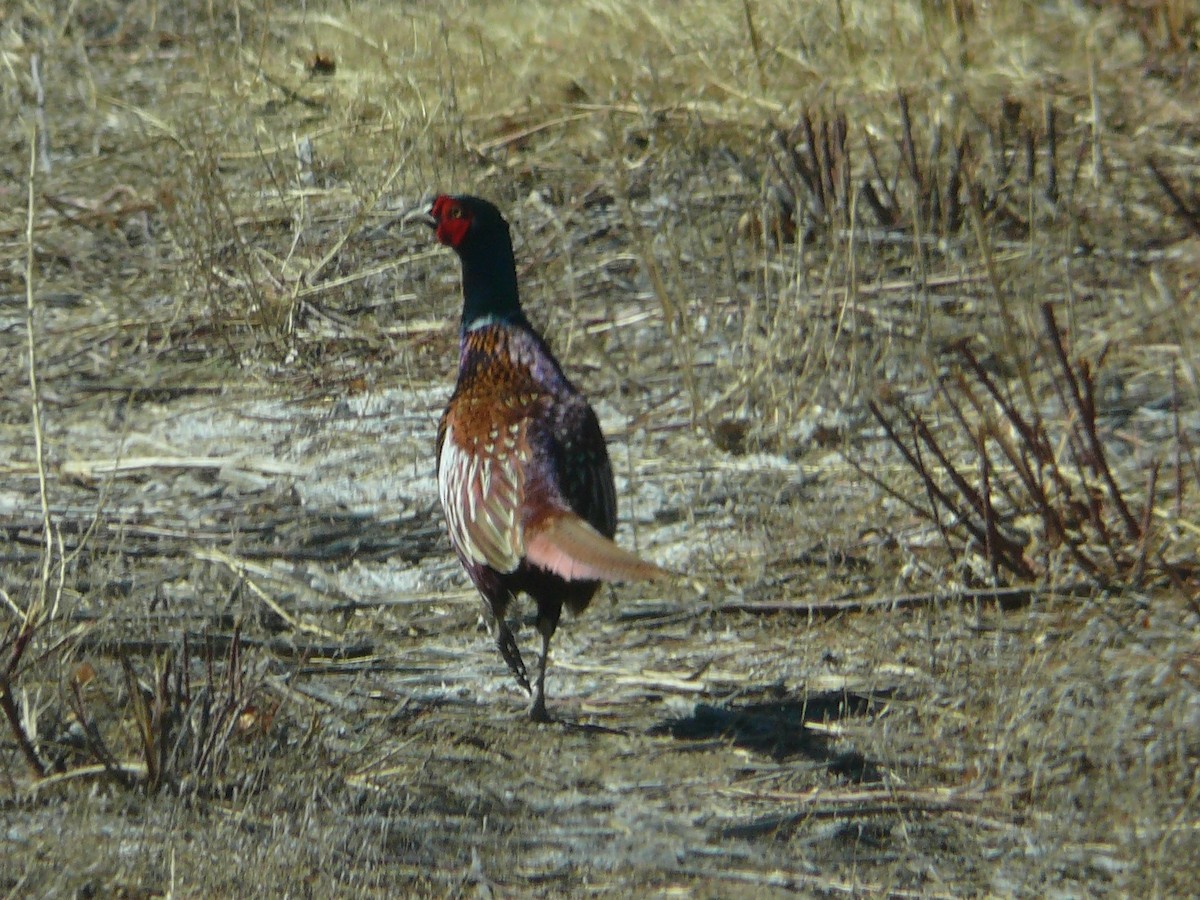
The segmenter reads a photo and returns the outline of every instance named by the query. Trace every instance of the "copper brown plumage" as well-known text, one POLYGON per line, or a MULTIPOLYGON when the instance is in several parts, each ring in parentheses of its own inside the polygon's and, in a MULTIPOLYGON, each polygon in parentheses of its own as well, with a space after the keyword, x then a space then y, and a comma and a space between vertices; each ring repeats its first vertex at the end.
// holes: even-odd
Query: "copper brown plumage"
POLYGON ((463 305, 457 385, 439 424, 436 450, 439 494, 454 551, 490 609, 498 650, 520 685, 532 694, 531 718, 546 721, 544 682, 550 643, 564 606, 577 613, 587 606, 603 580, 657 579, 666 572, 615 545, 616 497, 606 443, 593 409, 566 376, 541 336, 533 329, 521 310, 509 227, 494 205, 476 197, 442 195, 435 200, 429 215, 439 241, 455 250, 463 263, 463 305), (543 642, 533 685, 505 617, 510 603, 519 592, 531 596, 537 605, 536 625, 543 642))

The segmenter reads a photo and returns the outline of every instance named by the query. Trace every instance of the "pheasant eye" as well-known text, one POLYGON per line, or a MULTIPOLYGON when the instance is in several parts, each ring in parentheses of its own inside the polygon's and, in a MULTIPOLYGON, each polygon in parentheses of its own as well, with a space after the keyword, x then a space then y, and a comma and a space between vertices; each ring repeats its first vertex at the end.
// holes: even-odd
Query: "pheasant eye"
POLYGON ((457 206, 452 206, 447 211, 447 218, 452 219, 462 219, 464 214, 462 208, 457 206))

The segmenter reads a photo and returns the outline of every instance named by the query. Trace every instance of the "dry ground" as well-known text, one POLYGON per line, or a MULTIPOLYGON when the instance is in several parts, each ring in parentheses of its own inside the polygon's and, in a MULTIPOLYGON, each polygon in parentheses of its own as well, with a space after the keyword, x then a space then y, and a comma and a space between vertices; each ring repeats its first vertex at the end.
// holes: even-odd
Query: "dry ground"
POLYGON ((338 3, 297 5, 16 0, 0 20, 4 156, 0 156, 0 534, 0 889, 11 896, 654 895, 1185 895, 1200 891, 1200 505, 1200 195, 1198 21, 1190 3, 715 3, 338 3), (492 196, 514 221, 526 306, 599 409, 619 475, 623 542, 687 575, 668 589, 620 587, 559 632, 549 687, 558 725, 530 726, 442 533, 433 484, 431 440, 454 370, 458 264, 404 217, 446 188, 492 196), (1034 442, 987 400, 960 347, 1039 428, 1064 474, 1044 506, 1028 503, 1000 449, 1034 442), (1097 448, 1074 440, 1089 419, 1069 398, 1039 308, 1051 303, 1075 374, 1095 376, 1097 448), (886 436, 869 402, 892 424, 917 411, 933 435, 913 465, 886 436), (967 537, 971 512, 936 491, 984 492, 984 541, 967 537))

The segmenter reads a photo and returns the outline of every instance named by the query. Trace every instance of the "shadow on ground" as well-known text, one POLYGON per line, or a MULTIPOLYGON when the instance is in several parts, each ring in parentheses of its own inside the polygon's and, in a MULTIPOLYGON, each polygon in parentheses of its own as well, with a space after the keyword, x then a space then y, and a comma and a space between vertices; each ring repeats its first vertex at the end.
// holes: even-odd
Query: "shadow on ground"
POLYGON ((878 703, 874 700, 840 691, 806 695, 799 699, 785 699, 750 703, 740 706, 718 706, 698 702, 690 716, 668 720, 652 728, 650 733, 688 741, 720 739, 731 740, 736 746, 779 762, 805 757, 825 764, 831 776, 859 783, 879 781, 876 767, 857 751, 835 750, 828 736, 809 727, 807 723, 829 722, 870 715, 878 703))

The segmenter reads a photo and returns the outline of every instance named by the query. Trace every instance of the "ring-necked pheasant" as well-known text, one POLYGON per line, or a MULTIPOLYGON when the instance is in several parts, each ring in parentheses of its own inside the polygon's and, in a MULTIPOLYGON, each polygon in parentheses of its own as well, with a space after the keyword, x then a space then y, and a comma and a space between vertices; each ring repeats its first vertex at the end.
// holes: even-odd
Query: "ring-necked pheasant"
POLYGON ((544 686, 550 643, 565 604, 573 613, 584 610, 603 580, 647 580, 664 576, 666 571, 615 545, 616 497, 607 447, 594 410, 566 376, 542 337, 532 327, 520 307, 514 257, 508 224, 494 205, 474 196, 438 196, 429 213, 438 240, 456 251, 462 262, 463 295, 457 386, 440 421, 436 445, 439 493, 452 544, 464 568, 490 608, 497 647, 521 687, 533 695, 529 713, 534 721, 547 721, 544 686), (510 602, 521 591, 535 600, 542 647, 533 687, 505 616, 510 602))

